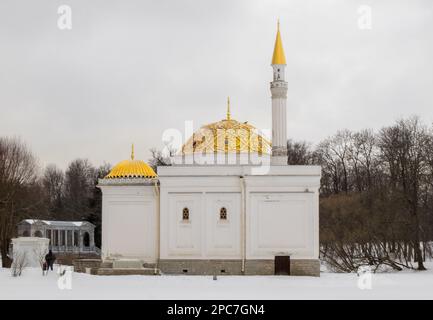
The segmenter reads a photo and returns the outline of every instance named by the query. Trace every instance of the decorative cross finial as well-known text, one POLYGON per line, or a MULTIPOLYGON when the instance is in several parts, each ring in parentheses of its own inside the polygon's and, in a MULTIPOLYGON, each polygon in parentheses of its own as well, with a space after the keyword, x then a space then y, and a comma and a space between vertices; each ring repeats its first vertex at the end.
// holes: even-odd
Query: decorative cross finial
POLYGON ((230 109, 230 99, 228 96, 227 101, 227 120, 231 120, 230 109))
POLYGON ((131 160, 134 160, 134 144, 132 144, 131 155, 131 160))

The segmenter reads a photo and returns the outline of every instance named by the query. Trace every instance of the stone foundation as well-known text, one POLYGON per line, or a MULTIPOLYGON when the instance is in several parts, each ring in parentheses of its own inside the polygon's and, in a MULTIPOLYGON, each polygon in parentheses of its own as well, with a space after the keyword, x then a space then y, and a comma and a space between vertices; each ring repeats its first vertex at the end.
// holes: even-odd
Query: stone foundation
MULTIPOLYGON (((90 272, 91 274, 106 275, 120 275, 135 274, 148 275, 159 274, 159 271, 164 274, 204 275, 274 275, 275 269, 274 260, 245 260, 245 273, 242 272, 242 260, 217 260, 175 259, 163 259, 159 261, 158 270, 153 264, 138 268, 126 267, 123 265, 119 268, 115 268, 112 262, 103 262, 99 259, 78 259, 74 261, 74 268, 76 272, 90 272)), ((320 276, 320 263, 318 259, 290 259, 290 275, 297 276, 320 276)))
MULTIPOLYGON (((202 275, 242 275, 242 260, 194 260, 163 259, 159 261, 159 268, 162 273, 169 274, 202 275)), ((311 276, 320 276, 320 263, 318 259, 291 259, 290 266, 290 275, 311 276)), ((245 260, 245 275, 274 275, 274 260, 245 260)))
POLYGON ((140 260, 136 259, 115 259, 117 260, 113 260, 113 268, 116 269, 127 269, 129 268, 134 269, 138 269, 143 268, 144 262, 140 260))
POLYGON ((56 257, 56 263, 64 265, 70 265, 70 266, 74 265, 74 261, 79 260, 100 260, 100 255, 93 253, 89 253, 85 254, 83 253, 79 254, 73 253, 55 253, 56 257))
POLYGON ((274 260, 246 260, 245 265, 245 275, 274 275, 274 260))
POLYGON ((100 259, 75 259, 77 260, 73 260, 74 271, 77 272, 84 273, 86 272, 86 268, 97 269, 101 266, 102 260, 100 259))
POLYGON ((162 273, 169 274, 201 275, 212 275, 216 274, 235 275, 241 275, 241 260, 199 260, 193 259, 188 260, 164 259, 159 261, 159 268, 162 273))
MULTIPOLYGON (((317 259, 290 259, 290 275, 295 276, 320 276, 320 261, 317 259)), ((275 267, 274 260, 247 260, 246 264, 245 275, 274 275, 275 267)))
POLYGON ((159 275, 159 273, 157 269, 147 268, 141 268, 137 269, 131 268, 100 268, 96 270, 95 274, 100 275, 104 275, 106 276, 111 275, 115 276, 116 275, 159 275))
POLYGON ((311 276, 320 277, 320 260, 318 259, 293 259, 295 260, 291 260, 291 266, 290 264, 291 271, 291 275, 307 276, 311 276))

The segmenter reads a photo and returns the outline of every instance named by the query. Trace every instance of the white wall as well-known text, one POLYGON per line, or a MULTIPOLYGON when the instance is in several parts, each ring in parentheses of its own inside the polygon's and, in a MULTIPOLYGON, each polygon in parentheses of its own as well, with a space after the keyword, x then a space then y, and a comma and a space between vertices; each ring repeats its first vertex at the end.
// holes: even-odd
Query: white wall
POLYGON ((136 258, 144 260, 146 262, 153 263, 157 261, 157 209, 156 198, 153 186, 132 186, 122 185, 120 186, 100 186, 103 193, 102 224, 102 246, 101 250, 104 259, 109 258, 136 258))
POLYGON ((276 254, 290 254, 292 258, 305 259, 317 259, 319 255, 319 218, 318 205, 320 177, 320 167, 298 166, 272 166, 266 175, 257 175, 251 166, 176 166, 159 168, 160 194, 160 215, 158 224, 158 204, 153 185, 100 185, 103 193, 102 236, 102 250, 103 258, 139 258, 147 262, 157 262, 159 249, 161 259, 242 259, 244 242, 246 259, 273 259, 276 254), (222 207, 227 208, 228 221, 221 221, 219 215, 222 207), (182 211, 186 206, 190 213, 190 221, 182 221, 182 211), (245 199, 241 198, 245 190, 245 199), (246 213, 243 215, 244 204, 246 213))
POLYGON ((250 210, 248 226, 250 232, 247 232, 248 246, 248 259, 272 258, 278 254, 288 254, 294 258, 314 258, 315 235, 313 201, 313 193, 295 193, 256 193, 250 194, 250 210))
POLYGON ((278 254, 288 254, 295 259, 318 259, 319 255, 319 201, 320 167, 310 167, 312 174, 308 174, 308 166, 285 166, 290 174, 284 174, 284 170, 275 175, 251 176, 246 176, 246 192, 247 196, 246 205, 247 212, 246 221, 247 229, 246 259, 271 259, 278 254))
POLYGON ((170 254, 175 255, 177 254, 184 255, 200 256, 202 249, 202 202, 202 195, 199 193, 192 193, 188 194, 170 194, 168 198, 169 205, 167 221, 164 229, 167 230, 168 226, 168 232, 164 233, 162 237, 168 237, 168 247, 170 254), (187 221, 183 221, 182 217, 184 208, 188 208, 190 219, 187 221))
POLYGON ((240 244, 241 240, 240 217, 241 211, 240 209, 241 197, 239 192, 165 192, 161 197, 161 259, 171 258, 180 259, 184 258, 193 259, 223 259, 240 258, 240 244), (182 214, 184 208, 188 208, 190 213, 190 217, 189 221, 183 221, 182 214), (220 210, 223 206, 227 211, 227 220, 220 220, 220 210))
POLYGON ((245 181, 245 205, 246 259, 273 259, 276 254, 289 254, 294 258, 317 259, 319 254, 318 203, 318 191, 320 179, 320 167, 290 166, 273 167, 268 175, 251 175, 251 169, 239 166, 185 167, 160 167, 161 201, 161 259, 242 259, 242 224, 243 226, 241 175, 245 181), (219 209, 224 206, 228 209, 228 222, 219 221, 219 209), (182 221, 182 210, 186 205, 190 210, 190 222, 186 223, 182 221))
POLYGON ((241 193, 206 193, 205 196, 206 218, 204 230, 205 230, 205 236, 206 250, 205 255, 213 257, 217 256, 232 257, 239 257, 241 253, 241 193), (227 214, 227 220, 220 220, 220 211, 222 207, 226 208, 227 214))

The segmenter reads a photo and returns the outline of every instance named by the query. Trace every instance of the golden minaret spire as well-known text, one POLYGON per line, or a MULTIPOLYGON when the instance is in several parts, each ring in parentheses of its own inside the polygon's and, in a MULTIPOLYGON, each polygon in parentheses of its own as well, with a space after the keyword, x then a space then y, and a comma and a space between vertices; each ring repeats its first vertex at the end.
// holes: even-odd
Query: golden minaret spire
POLYGON ((228 96, 227 101, 227 120, 231 120, 230 107, 230 99, 228 96))
POLYGON ((132 144, 131 153, 131 160, 134 160, 134 144, 132 144))
POLYGON ((277 27, 277 33, 274 48, 273 56, 272 61, 272 65, 286 65, 286 61, 280 32, 280 23, 278 18, 277 27))

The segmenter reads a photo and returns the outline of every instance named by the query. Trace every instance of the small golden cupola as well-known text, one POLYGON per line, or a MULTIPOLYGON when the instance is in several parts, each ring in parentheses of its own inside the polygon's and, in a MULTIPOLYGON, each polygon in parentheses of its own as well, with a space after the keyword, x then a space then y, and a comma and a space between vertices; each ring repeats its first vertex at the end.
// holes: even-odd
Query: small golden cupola
POLYGON ((157 176, 153 169, 147 164, 143 161, 134 159, 134 145, 132 145, 131 156, 131 160, 124 160, 119 163, 115 166, 113 168, 110 172, 104 179, 124 179, 145 178, 156 178, 157 176))

